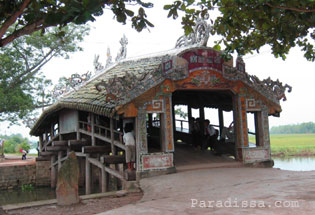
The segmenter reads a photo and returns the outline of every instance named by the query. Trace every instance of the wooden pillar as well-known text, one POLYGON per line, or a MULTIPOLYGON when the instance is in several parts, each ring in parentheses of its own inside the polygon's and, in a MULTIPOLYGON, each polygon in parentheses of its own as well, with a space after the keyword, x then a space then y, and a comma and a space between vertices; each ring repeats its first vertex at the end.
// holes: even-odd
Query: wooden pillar
POLYGON ((101 187, 101 192, 103 193, 108 191, 108 190, 109 174, 105 171, 104 160, 105 159, 101 159, 101 161, 103 165, 101 169, 101 183, 100 181, 101 187))
POLYGON ((39 137, 39 151, 42 152, 43 148, 43 135, 42 133, 39 137))
POLYGON ((205 119, 204 105, 203 107, 202 105, 199 109, 200 115, 200 119, 204 121, 205 119))
POLYGON ((48 142, 48 133, 45 129, 45 146, 48 142))
POLYGON ((172 104, 172 112, 173 126, 173 133, 175 137, 176 135, 175 136, 176 133, 176 122, 175 109, 175 105, 172 104))
POLYGON ((219 120, 219 122, 220 136, 221 137, 224 126, 224 122, 223 111, 220 107, 218 110, 219 120))
POLYGON ((256 142, 256 146, 263 146, 264 144, 263 126, 262 119, 262 112, 260 111, 254 113, 255 123, 256 142))
POLYGON ((54 136, 54 126, 53 122, 50 126, 50 133, 51 141, 54 136))
POLYGON ((112 155, 116 155, 116 149, 114 143, 114 119, 112 118, 110 118, 110 125, 111 141, 111 147, 112 155))
POLYGON ((89 161, 89 156, 90 158, 89 154, 86 154, 86 158, 85 169, 86 172, 85 177, 85 189, 86 193, 84 194, 88 195, 91 194, 91 165, 89 161))
POLYGON ((56 166, 54 164, 56 160, 55 154, 54 156, 53 154, 51 157, 51 187, 52 189, 56 188, 56 181, 57 175, 56 166))
POLYGON ((190 125, 192 125, 193 122, 191 121, 192 119, 192 113, 191 106, 189 105, 187 105, 188 109, 188 123, 189 133, 192 133, 191 129, 192 129, 190 125))
POLYGON ((62 153, 64 153, 62 151, 58 151, 58 172, 60 170, 61 166, 62 153))
POLYGON ((91 115, 91 138, 92 146, 95 146, 95 136, 94 138, 95 130, 95 118, 93 113, 91 113, 90 117, 91 115))
POLYGON ((152 119, 152 113, 149 113, 148 116, 148 123, 149 121, 148 127, 151 128, 152 126, 152 122, 153 124, 152 119))
POLYGON ((205 116, 204 111, 204 106, 201 106, 199 109, 200 118, 201 122, 200 125, 200 129, 202 132, 203 134, 205 130, 204 125, 205 116))

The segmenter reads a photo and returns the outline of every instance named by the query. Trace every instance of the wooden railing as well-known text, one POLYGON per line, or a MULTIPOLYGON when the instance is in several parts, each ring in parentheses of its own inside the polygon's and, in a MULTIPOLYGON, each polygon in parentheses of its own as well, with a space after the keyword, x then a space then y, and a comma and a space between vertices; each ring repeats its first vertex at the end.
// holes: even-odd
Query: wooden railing
POLYGON ((189 133, 189 122, 187 120, 183 120, 175 119, 175 122, 176 131, 184 132, 185 133, 189 133), (176 122, 180 122, 180 127, 177 127, 177 123, 176 122), (184 124, 187 123, 187 128, 184 128, 184 124))
MULTIPOLYGON (((110 128, 105 127, 100 125, 94 125, 94 137, 95 137, 106 142, 111 143, 111 132, 110 128)), ((124 150, 125 150, 125 146, 123 143, 123 137, 122 139, 123 133, 120 131, 115 130, 113 131, 114 135, 113 141, 114 145, 124 150)), ((90 136, 92 135, 92 128, 89 126, 91 126, 88 122, 80 121, 79 120, 79 124, 80 132, 86 134, 90 136)))

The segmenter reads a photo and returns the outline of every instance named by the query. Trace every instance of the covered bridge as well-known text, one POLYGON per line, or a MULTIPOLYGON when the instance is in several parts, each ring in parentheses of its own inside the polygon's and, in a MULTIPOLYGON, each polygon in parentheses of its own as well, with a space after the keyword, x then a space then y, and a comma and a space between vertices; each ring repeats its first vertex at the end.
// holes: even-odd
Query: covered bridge
POLYGON ((178 48, 170 51, 140 58, 123 60, 97 74, 77 89, 66 94, 56 103, 44 111, 32 129, 30 133, 39 137, 40 157, 50 157, 51 163, 52 184, 54 188, 57 169, 70 151, 75 151, 82 162, 81 168, 87 193, 91 193, 91 164, 99 169, 99 181, 103 192, 107 190, 109 175, 118 179, 123 182, 136 179, 123 172, 125 164, 124 153, 125 147, 122 137, 124 124, 130 122, 134 123, 136 146, 136 174, 138 178, 154 175, 158 173, 167 173, 175 171, 174 154, 176 150, 175 140, 184 139, 192 133, 188 131, 176 130, 174 109, 174 105, 187 105, 189 122, 191 118, 191 108, 199 109, 199 118, 205 119, 204 107, 208 107, 218 109, 219 123, 218 127, 221 132, 224 126, 223 111, 233 112, 234 130, 235 137, 233 144, 235 159, 240 162, 249 163, 271 160, 268 116, 278 116, 281 111, 280 100, 285 98, 285 90, 290 87, 279 82, 268 79, 261 81, 255 76, 249 75, 246 71, 246 66, 242 59, 238 58, 234 67, 233 60, 227 62, 221 57, 221 53, 211 48, 199 46, 178 48), (250 148, 249 141, 247 113, 254 113, 255 134, 255 145, 250 148))

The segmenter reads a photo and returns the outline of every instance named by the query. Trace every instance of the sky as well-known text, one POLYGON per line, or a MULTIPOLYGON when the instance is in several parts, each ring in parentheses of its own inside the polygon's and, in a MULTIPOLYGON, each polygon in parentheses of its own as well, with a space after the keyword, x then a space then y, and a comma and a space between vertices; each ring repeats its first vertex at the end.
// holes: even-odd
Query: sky
MULTIPOLYGON (((80 45, 83 47, 84 51, 72 54, 70 59, 55 58, 42 68, 42 70, 48 79, 52 79, 56 84, 60 76, 64 76, 68 77, 75 72, 81 74, 89 71, 93 71, 93 60, 95 55, 99 55, 101 64, 105 65, 106 59, 107 48, 110 48, 111 54, 114 61, 120 47, 119 40, 125 34, 128 39, 127 52, 127 58, 173 49, 178 38, 184 34, 180 23, 180 19, 174 20, 171 18, 167 18, 167 12, 162 9, 164 1, 156 1, 154 8, 146 10, 149 19, 156 27, 145 30, 139 33, 131 27, 130 21, 125 26, 113 20, 113 15, 110 10, 106 10, 102 16, 98 17, 95 22, 90 22, 91 29, 90 33, 80 45)), ((315 64, 306 60, 298 47, 291 50, 285 61, 279 58, 277 60, 271 53, 270 48, 266 46, 261 49, 260 54, 246 55, 244 58, 247 73, 258 76, 262 80, 270 76, 273 80, 279 79, 282 83, 291 85, 293 89, 291 93, 287 93, 287 101, 281 101, 282 111, 279 117, 269 117, 270 127, 275 126, 289 124, 295 124, 305 122, 315 122, 315 64)), ((0 123, 0 134, 22 133, 24 136, 28 136, 29 129, 22 126, 14 126, 7 128, 8 123, 0 123)), ((209 37, 208 46, 213 46, 215 38, 209 37)))

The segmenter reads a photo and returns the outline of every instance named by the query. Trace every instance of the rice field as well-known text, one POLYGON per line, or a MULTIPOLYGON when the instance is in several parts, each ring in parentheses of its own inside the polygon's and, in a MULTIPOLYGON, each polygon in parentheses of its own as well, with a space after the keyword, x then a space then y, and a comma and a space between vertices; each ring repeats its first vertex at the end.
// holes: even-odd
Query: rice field
POLYGON ((302 156, 315 155, 315 134, 288 134, 276 135, 274 134, 270 136, 270 139, 272 155, 294 156, 302 156))

